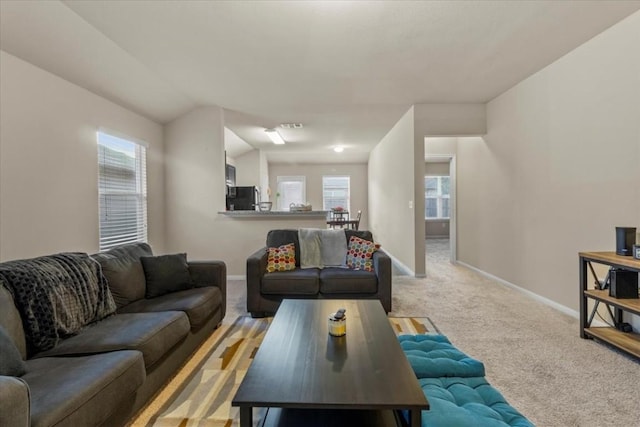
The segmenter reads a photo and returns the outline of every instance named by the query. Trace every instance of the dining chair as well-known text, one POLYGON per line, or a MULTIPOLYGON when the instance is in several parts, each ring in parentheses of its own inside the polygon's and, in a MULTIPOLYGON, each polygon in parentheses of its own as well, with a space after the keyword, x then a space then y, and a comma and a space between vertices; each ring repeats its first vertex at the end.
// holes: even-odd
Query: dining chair
POLYGON ((354 220, 349 221, 350 223, 351 228, 355 230, 359 230, 359 225, 362 213, 362 211, 358 209, 356 219, 354 220))

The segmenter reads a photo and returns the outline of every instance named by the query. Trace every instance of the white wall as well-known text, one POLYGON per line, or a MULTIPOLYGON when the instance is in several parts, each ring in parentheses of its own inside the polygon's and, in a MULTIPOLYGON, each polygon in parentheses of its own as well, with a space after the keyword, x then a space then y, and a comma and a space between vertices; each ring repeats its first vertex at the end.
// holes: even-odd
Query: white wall
POLYGON ((578 310, 578 251, 615 251, 615 226, 640 226, 640 11, 627 18, 490 102, 487 107, 488 132, 485 138, 473 138, 458 142, 458 179, 459 258, 464 262, 573 309, 578 310))
MULTIPOLYGON (((368 166, 369 188, 369 228, 385 250, 414 274, 424 273, 424 259, 422 272, 416 270, 416 247, 416 215, 414 210, 416 174, 422 174, 422 170, 416 171, 414 165, 414 110, 412 106, 370 153, 368 166)), ((419 235, 424 258, 424 216, 422 216, 422 230, 419 235)), ((422 201, 422 212, 424 212, 424 201, 422 201)), ((424 165, 424 155, 420 164, 424 165)))
MULTIPOLYGON (((456 155, 457 150, 458 138, 456 137, 428 137, 424 138, 425 150, 425 154, 426 158, 443 157, 449 158, 456 155)), ((485 127, 485 134, 486 132, 486 125, 485 127)))
POLYGON ((260 150, 253 150, 249 152, 236 157, 235 156, 236 176, 236 186, 253 186, 260 187, 260 150))
POLYGON ((454 136, 471 136, 484 135, 487 129, 486 116, 486 108, 485 104, 414 104, 416 133, 419 138, 416 142, 423 145, 425 136, 434 137, 444 137, 441 141, 446 141, 447 137, 454 136))
POLYGON ((171 251, 188 252, 188 257, 196 259, 212 259, 218 252, 214 243, 225 243, 224 236, 220 241, 215 223, 218 217, 217 211, 225 211, 225 171, 223 111, 218 107, 200 107, 167 124, 165 132, 166 192, 166 228, 167 248, 171 251))
POLYGON ((270 187, 273 193, 271 197, 275 207, 277 180, 277 176, 306 176, 306 197, 308 202, 312 204, 313 210, 323 210, 322 177, 331 175, 350 176, 351 197, 350 204, 350 215, 355 216, 358 210, 363 210, 359 229, 368 230, 368 197, 367 164, 295 164, 269 163, 269 171, 270 187))
POLYGON ((449 162, 425 162, 425 176, 449 176, 449 162))
POLYGON ((99 245, 97 140, 96 133, 101 126, 149 143, 147 160, 148 182, 148 239, 156 252, 164 249, 164 226, 163 134, 161 126, 3 51, 0 53, 0 260, 31 257, 62 251, 98 252, 99 245))

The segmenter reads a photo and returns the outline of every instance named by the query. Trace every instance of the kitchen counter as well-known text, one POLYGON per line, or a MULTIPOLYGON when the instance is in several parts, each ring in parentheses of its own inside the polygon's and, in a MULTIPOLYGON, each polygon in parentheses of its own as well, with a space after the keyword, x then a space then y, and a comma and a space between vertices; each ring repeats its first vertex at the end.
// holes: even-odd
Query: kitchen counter
POLYGON ((219 211, 218 214, 232 218, 241 219, 246 218, 257 219, 255 218, 264 219, 319 219, 319 218, 323 219, 327 217, 328 211, 324 210, 317 210, 302 212, 276 211, 266 211, 244 210, 237 211, 219 211))

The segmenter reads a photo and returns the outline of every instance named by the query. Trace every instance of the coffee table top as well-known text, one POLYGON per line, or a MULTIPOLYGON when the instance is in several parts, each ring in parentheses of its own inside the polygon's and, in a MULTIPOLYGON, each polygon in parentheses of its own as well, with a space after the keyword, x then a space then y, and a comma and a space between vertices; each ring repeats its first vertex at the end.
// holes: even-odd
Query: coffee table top
POLYGON ((290 408, 411 409, 428 409, 429 405, 403 352, 381 304, 376 300, 297 300, 289 299, 282 302, 252 363, 232 402, 232 406, 283 407, 290 408), (328 316, 339 308, 346 308, 347 332, 342 338, 328 335, 328 316))

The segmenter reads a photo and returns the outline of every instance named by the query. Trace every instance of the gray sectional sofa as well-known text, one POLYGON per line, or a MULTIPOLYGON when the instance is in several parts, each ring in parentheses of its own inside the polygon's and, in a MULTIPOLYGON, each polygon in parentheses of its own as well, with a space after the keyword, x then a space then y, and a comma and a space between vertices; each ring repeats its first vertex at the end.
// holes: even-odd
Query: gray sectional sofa
MULTIPOLYGON (((186 262, 186 255, 184 260, 187 277, 176 289, 161 289, 158 296, 149 297, 147 258, 152 256, 151 248, 145 244, 131 244, 93 255, 71 254, 67 257, 52 256, 0 263, 0 360, 0 426, 123 426, 151 398, 222 321, 226 308, 226 265, 220 261, 186 262), (72 334, 57 333, 52 339, 37 338, 38 333, 52 326, 45 322, 36 323, 42 300, 54 301, 53 307, 64 324, 74 312, 92 310, 95 304, 84 305, 83 299, 91 300, 92 295, 80 293, 79 299, 73 300, 64 291, 73 282, 108 283, 109 291, 105 295, 103 318, 81 327, 72 334), (37 278, 46 277, 50 286, 48 294, 34 293, 39 301, 28 300, 20 289, 28 286, 32 274, 37 278), (62 265, 69 259, 79 259, 85 263, 84 270, 73 263, 62 265), (97 279, 86 271, 95 272, 97 279)), ((156 271, 156 279, 170 275, 163 266, 176 259, 150 258, 156 271)))
MULTIPOLYGON (((317 298, 340 299, 378 299, 387 313, 392 310, 392 270, 390 257, 381 249, 373 253, 373 271, 356 270, 332 267, 324 268, 300 268, 301 255, 300 250, 299 231, 294 229, 269 230, 266 240, 266 245, 248 257, 246 266, 247 288, 247 310, 254 317, 272 316, 284 298, 298 298, 313 299, 317 298), (295 249, 296 269, 289 271, 267 272, 267 248, 285 245, 293 242, 295 249)), ((346 242, 353 236, 373 242, 371 231, 344 229, 346 242)))

